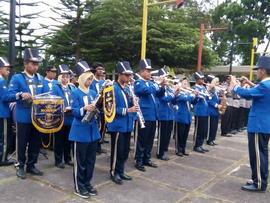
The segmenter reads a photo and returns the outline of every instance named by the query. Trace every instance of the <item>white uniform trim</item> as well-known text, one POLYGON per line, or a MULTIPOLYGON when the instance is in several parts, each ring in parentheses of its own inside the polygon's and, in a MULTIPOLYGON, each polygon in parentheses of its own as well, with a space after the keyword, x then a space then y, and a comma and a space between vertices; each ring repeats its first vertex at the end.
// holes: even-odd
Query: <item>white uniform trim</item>
POLYGON ((84 107, 82 107, 81 109, 80 107, 80 112, 81 116, 84 116, 84 107))
POLYGON ((10 64, 2 57, 0 57, 0 59, 3 63, 5 68, 5 66, 10 66, 10 64))
POLYGON ((159 155, 160 151, 160 143, 161 139, 160 141, 161 137, 161 121, 158 121, 158 134, 157 147, 157 155, 159 155))
POLYGON ((136 157, 137 143, 138 134, 139 122, 140 121, 136 120, 135 123, 136 128, 134 138, 135 138, 134 143, 134 155, 133 153, 134 159, 136 157))
POLYGON ((77 148, 77 142, 74 142, 74 180, 75 188, 76 192, 79 192, 78 182, 77 179, 77 174, 78 170, 77 166, 78 167, 76 155, 77 155, 77 150, 76 152, 77 148))
POLYGON ((258 186, 258 189, 261 189, 262 183, 261 175, 260 164, 260 156, 259 143, 259 139, 258 135, 259 137, 258 133, 255 133, 255 145, 256 161, 256 168, 257 174, 258 184, 257 182, 258 186))
POLYGON ((84 72, 90 71, 90 69, 86 67, 80 62, 78 62, 78 65, 82 67, 84 70, 84 72))
POLYGON ((116 134, 115 142, 114 151, 113 161, 112 166, 112 174, 114 177, 115 173, 116 162, 117 156, 117 148, 118 144, 119 132, 116 134))
POLYGON ((195 125, 196 123, 195 127, 193 139, 193 146, 195 147, 197 135, 198 125, 198 117, 195 117, 195 125))
POLYGON ((4 136, 3 142, 4 140, 3 145, 3 152, 2 161, 6 161, 5 160, 7 149, 7 120, 5 117, 3 120, 3 128, 4 132, 3 136, 4 136))

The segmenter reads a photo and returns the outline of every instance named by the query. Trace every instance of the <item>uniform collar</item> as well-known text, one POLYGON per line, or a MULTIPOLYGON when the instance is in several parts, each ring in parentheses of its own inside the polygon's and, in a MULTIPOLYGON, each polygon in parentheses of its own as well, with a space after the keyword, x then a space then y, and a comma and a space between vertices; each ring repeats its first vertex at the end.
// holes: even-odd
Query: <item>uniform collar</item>
POLYGON ((83 93, 88 94, 89 92, 89 88, 83 87, 85 88, 80 87, 79 88, 83 93))
POLYGON ((95 81, 100 82, 100 80, 95 77, 94 76, 94 80, 97 80, 95 81))
POLYGON ((145 80, 145 79, 141 77, 140 79, 143 81, 148 82, 151 80, 145 80))
POLYGON ((68 88, 68 84, 64 85, 62 84, 60 85, 64 88, 68 88))
POLYGON ((203 86, 198 84, 194 85, 201 88, 203 88, 203 86))
POLYGON ((26 71, 22 72, 25 73, 27 77, 32 78, 36 77, 35 76, 35 74, 32 76, 28 73, 26 71))
POLYGON ((270 80, 270 77, 267 77, 260 82, 262 82, 270 80))
POLYGON ((53 79, 51 79, 51 80, 46 77, 45 76, 45 80, 50 81, 48 82, 53 82, 53 79))

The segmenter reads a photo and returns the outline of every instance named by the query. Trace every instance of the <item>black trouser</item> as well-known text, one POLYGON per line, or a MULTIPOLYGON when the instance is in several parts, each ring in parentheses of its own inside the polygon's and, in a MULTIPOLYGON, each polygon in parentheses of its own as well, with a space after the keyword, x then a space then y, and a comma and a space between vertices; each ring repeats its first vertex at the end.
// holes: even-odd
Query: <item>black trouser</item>
POLYGON ((175 146, 176 153, 181 152, 181 153, 185 153, 185 151, 187 140, 189 134, 190 126, 192 124, 188 124, 177 122, 176 123, 176 129, 177 133, 175 137, 176 148, 175 146))
POLYGON ((245 117, 244 126, 246 127, 248 123, 248 118, 250 110, 250 108, 245 108, 245 117))
POLYGON ((156 127, 156 121, 145 121, 145 128, 139 128, 138 133, 137 143, 136 154, 135 158, 137 163, 137 164, 141 164, 146 163, 151 159, 151 153, 153 145, 155 135, 156 127))
POLYGON ((119 174, 123 174, 124 172, 124 165, 128 158, 130 149, 130 144, 131 132, 121 133, 123 132, 111 132, 111 160, 110 164, 111 168, 110 173, 111 171, 111 175, 119 174))
POLYGON ((221 134, 224 135, 230 133, 231 129, 232 115, 232 111, 233 107, 231 106, 227 106, 227 108, 224 115, 222 115, 221 122, 221 134))
POLYGON ((257 188, 264 189, 268 188, 267 187, 268 175, 268 146, 270 135, 270 134, 256 133, 248 133, 248 140, 249 154, 250 164, 252 172, 252 179, 254 182, 257 188))
POLYGON ((8 155, 15 151, 15 142, 16 142, 14 134, 12 131, 12 120, 9 118, 0 118, 0 162, 2 162, 7 161, 8 155))
POLYGON ((68 140, 70 130, 71 126, 68 125, 64 125, 60 131, 54 134, 54 147, 55 163, 56 165, 62 163, 62 160, 64 154, 64 159, 65 163, 67 163, 71 161, 71 141, 68 140))
POLYGON ((240 108, 233 107, 232 113, 232 117, 231 128, 233 130, 239 130, 239 125, 240 121, 239 117, 240 113, 239 115, 239 110, 240 108))
POLYGON ((102 148, 101 149, 101 144, 103 143, 106 131, 106 124, 105 120, 104 113, 101 113, 99 119, 99 130, 101 137, 98 143, 97 150, 97 152, 101 152, 102 148))
POLYGON ((41 142, 40 136, 38 132, 35 128, 31 123, 17 123, 17 132, 18 140, 17 153, 19 165, 20 168, 23 168, 25 164, 26 160, 26 149, 28 145, 28 150, 27 167, 33 167, 35 163, 37 163, 41 142))
POLYGON ((74 160, 73 175, 74 181, 75 191, 79 192, 80 191, 86 191, 88 187, 89 189, 91 186, 90 182, 91 180, 93 175, 95 162, 96 160, 96 155, 97 145, 98 141, 96 141, 91 143, 79 142, 74 142, 74 160))
POLYGON ((208 142, 214 141, 216 138, 217 130, 218 128, 219 116, 209 116, 210 124, 209 129, 209 133, 208 142))
POLYGON ((173 121, 159 121, 158 124, 158 134, 157 151, 157 155, 161 157, 162 156, 164 155, 164 152, 168 150, 168 148, 170 140, 173 124, 173 121))
POLYGON ((244 127, 245 127, 245 115, 246 117, 245 112, 245 108, 241 107, 239 109, 239 127, 240 129, 244 127))
POLYGON ((6 150, 7 142, 7 119, 5 118, 0 118, 0 162, 5 161, 6 161, 6 157, 7 149, 6 150))
POLYGON ((195 116, 195 124, 194 139, 193 139, 195 143, 194 142, 194 147, 201 147, 203 144, 205 139, 207 139, 208 131, 208 116, 195 116))

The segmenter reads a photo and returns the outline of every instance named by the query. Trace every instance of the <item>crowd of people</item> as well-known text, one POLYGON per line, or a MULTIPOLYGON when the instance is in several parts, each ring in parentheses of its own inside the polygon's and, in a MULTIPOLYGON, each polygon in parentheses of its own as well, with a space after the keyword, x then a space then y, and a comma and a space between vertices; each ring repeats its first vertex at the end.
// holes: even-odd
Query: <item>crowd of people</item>
POLYGON ((270 68, 270 57, 260 57, 258 65, 258 78, 261 82, 254 84, 245 77, 238 80, 229 74, 223 84, 213 75, 204 76, 202 72, 194 73, 195 85, 190 88, 190 81, 186 78, 170 78, 165 66, 153 74, 150 58, 139 61, 139 73, 134 73, 128 61, 117 62, 117 78, 114 82, 105 78, 105 69, 102 63, 94 62, 90 67, 86 61, 81 61, 75 64, 76 75, 65 63, 57 66, 51 65, 46 67, 46 77, 41 76, 38 72, 40 60, 38 49, 26 48, 24 54, 24 70, 12 76, 8 84, 6 79, 9 75, 11 65, 5 57, 0 57, 0 165, 12 165, 7 156, 12 152, 10 141, 12 120, 9 118, 13 116, 16 124, 16 175, 22 179, 27 178, 26 173, 42 176, 43 172, 36 168, 42 139, 49 136, 39 132, 32 123, 31 114, 32 99, 36 95, 47 93, 61 97, 64 101, 64 124, 60 131, 54 134, 53 147, 56 168, 63 168, 67 165, 73 166, 74 188, 77 195, 84 198, 97 195, 97 191, 91 184, 97 154, 103 153, 102 143, 107 142, 104 137, 107 132, 111 138, 111 147, 110 178, 117 184, 123 184, 123 180, 133 180, 125 171, 125 163, 129 157, 131 136, 134 136, 134 151, 135 168, 141 171, 146 171, 147 167, 158 168, 157 164, 152 161, 152 150, 155 137, 157 137, 157 158, 164 161, 169 161, 168 151, 171 137, 175 140, 175 154, 180 157, 189 155, 186 149, 187 139, 190 133, 190 126, 194 121, 193 150, 199 153, 207 153, 212 150, 204 146, 215 146, 219 121, 221 120, 221 136, 229 137, 238 132, 248 129, 250 160, 252 171, 252 179, 242 189, 250 191, 265 191, 267 186, 268 168, 268 145, 270 131, 268 123, 269 119, 269 113, 257 116, 270 108, 268 104, 270 92, 269 74, 270 68), (105 86, 112 86, 114 90, 115 116, 112 122, 105 122, 103 109, 97 104, 105 86), (83 122, 90 112, 94 115, 87 122, 83 122), (10 110, 11 107, 15 108, 13 115, 10 110), (54 79, 58 73, 58 80, 54 79))

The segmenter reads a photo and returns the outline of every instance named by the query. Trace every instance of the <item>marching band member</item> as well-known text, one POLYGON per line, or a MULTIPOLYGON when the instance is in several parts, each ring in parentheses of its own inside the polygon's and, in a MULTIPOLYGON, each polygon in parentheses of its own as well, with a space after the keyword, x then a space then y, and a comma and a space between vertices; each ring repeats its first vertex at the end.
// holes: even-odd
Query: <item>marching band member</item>
POLYGON ((46 92, 52 92, 53 88, 53 86, 57 84, 58 82, 59 81, 55 80, 57 71, 56 67, 52 65, 50 65, 46 67, 46 75, 43 82, 44 84, 45 93, 46 92))
POLYGON ((64 124, 61 130, 54 134, 54 148, 55 166, 58 168, 63 168, 65 167, 62 161, 63 155, 65 164, 72 166, 74 165, 71 162, 71 143, 68 139, 69 134, 72 122, 74 117, 72 115, 72 110, 70 101, 70 97, 71 93, 75 90, 75 86, 70 84, 70 70, 68 66, 64 64, 60 65, 59 64, 58 74, 59 72, 58 80, 58 84, 54 86, 53 87, 53 95, 61 96, 64 100, 64 124))
POLYGON ((225 90, 226 88, 227 95, 226 93, 227 101, 227 107, 224 115, 222 115, 221 120, 221 136, 227 137, 231 137, 232 135, 230 134, 231 130, 232 113, 233 109, 233 101, 231 89, 230 87, 231 77, 232 76, 228 75, 227 74, 224 86, 225 90))
POLYGON ((73 86, 78 87, 78 85, 76 75, 71 69, 70 72, 70 83, 68 84, 75 85, 73 86))
MULTIPOLYGON (((105 82, 104 78, 103 80, 105 69, 103 64, 99 62, 94 62, 91 67, 92 67, 92 71, 94 75, 94 79, 90 87, 90 89, 94 90, 96 93, 97 95, 102 89, 102 87, 105 82)), ((106 128, 104 114, 101 109, 101 111, 99 119, 99 127, 101 136, 101 140, 98 143, 98 147, 97 152, 98 154, 105 153, 106 153, 106 151, 102 149, 101 145, 104 139, 106 128)))
MULTIPOLYGON (((175 98, 175 95, 173 91, 170 87, 166 87, 164 96, 162 97, 157 98, 158 108, 158 139, 157 146, 158 144, 157 151, 157 158, 165 161, 169 160, 169 157, 164 153, 167 151, 170 141, 170 139, 172 131, 174 116, 174 112, 172 102, 175 98)), ((165 69, 167 68, 163 68, 159 70, 158 75, 160 77, 164 77, 168 76, 168 71, 165 69)))
POLYGON ((111 168, 110 172, 112 181, 118 184, 122 184, 122 180, 131 180, 133 178, 124 173, 125 163, 128 158, 130 147, 130 142, 131 134, 133 127, 133 123, 134 117, 133 113, 138 111, 138 107, 132 104, 130 93, 131 90, 124 85, 129 83, 131 75, 133 74, 129 62, 124 61, 117 64, 118 81, 114 85, 114 89, 116 109, 116 115, 112 123, 108 123, 108 131, 111 135, 111 168))
MULTIPOLYGON (((196 97, 196 103, 194 106, 195 125, 194 140, 194 151, 201 153, 204 153, 209 151, 210 150, 204 148, 203 145, 204 141, 207 137, 208 131, 208 118, 209 114, 208 103, 209 97, 201 95, 196 97)), ((196 82, 196 86, 195 84, 194 89, 200 91, 198 92, 207 93, 207 89, 203 86, 204 80, 204 75, 200 72, 196 72, 194 75, 196 82)))
POLYGON ((251 168, 252 174, 251 176, 252 180, 247 182, 246 186, 242 186, 242 190, 257 192, 265 192, 267 187, 268 181, 268 159, 269 161, 268 152, 268 145, 270 137, 270 113, 269 115, 270 109, 270 56, 261 56, 258 61, 256 69, 254 68, 257 72, 257 77, 260 82, 255 86, 253 88, 247 89, 240 87, 235 78, 233 77, 231 82, 234 87, 233 89, 238 95, 247 99, 252 99, 253 104, 250 110, 248 124, 248 143, 250 164, 251 168))
POLYGON ((163 79, 161 80, 160 87, 156 84, 150 81, 151 77, 151 72, 152 68, 150 59, 145 59, 140 61, 139 68, 140 66, 140 73, 141 79, 137 80, 134 85, 135 93, 139 98, 139 103, 145 122, 145 128, 138 128, 138 134, 136 146, 136 153, 135 157, 136 161, 135 167, 141 171, 146 171, 144 166, 148 166, 152 167, 157 168, 157 165, 151 161, 151 153, 155 135, 156 128, 157 112, 156 100, 155 96, 160 97, 164 95, 165 89, 165 80, 163 79))
POLYGON ((0 57, 0 110, 1 108, 0 115, 0 166, 4 166, 11 165, 14 163, 12 162, 7 161, 7 156, 8 150, 7 145, 8 147, 8 123, 9 125, 8 118, 10 117, 9 104, 8 102, 5 102, 5 97, 7 94, 8 89, 8 85, 5 79, 6 77, 7 79, 10 73, 10 68, 11 66, 6 57, 0 57))
MULTIPOLYGON (((240 104, 239 115, 240 113, 239 118, 239 131, 242 131, 246 129, 245 127, 246 119, 249 116, 246 113, 247 100, 245 98, 241 97, 239 101, 240 104)), ((239 81, 241 82, 241 87, 246 88, 244 89, 249 89, 249 85, 247 84, 245 84, 244 80, 239 81)))
POLYGON ((94 111, 96 107, 92 104, 91 104, 97 95, 90 87, 94 77, 90 70, 90 69, 86 61, 82 61, 77 63, 75 67, 77 71, 79 87, 71 93, 71 101, 72 113, 74 117, 71 128, 69 136, 69 140, 74 142, 74 166, 73 173, 75 190, 75 194, 83 198, 88 198, 91 196, 97 195, 97 190, 92 186, 90 182, 92 178, 96 159, 96 153, 98 141, 100 138, 100 134, 98 128, 98 120, 94 117, 88 123, 83 123, 82 120, 85 115, 87 111, 94 111))
POLYGON ((26 48, 24 52, 24 72, 16 74, 12 76, 9 86, 8 95, 10 101, 16 101, 17 103, 15 109, 15 120, 17 123, 17 140, 18 138, 17 153, 18 166, 16 174, 19 178, 23 179, 27 178, 24 169, 26 158, 26 150, 28 147, 28 154, 26 172, 35 175, 43 175, 43 173, 34 166, 37 162, 40 148, 41 144, 41 140, 40 136, 38 132, 33 125, 31 119, 31 105, 33 96, 39 94, 44 93, 43 77, 37 73, 39 66, 40 61, 39 58, 39 53, 37 49, 26 48))
MULTIPOLYGON (((195 94, 194 94, 190 92, 186 92, 183 90, 177 93, 175 102, 178 108, 177 109, 175 113, 176 129, 175 143, 176 149, 176 155, 181 156, 188 156, 189 154, 185 151, 188 136, 189 134, 190 126, 192 122, 191 104, 193 104, 195 100, 195 94)), ((186 88, 190 87, 189 86, 189 82, 185 77, 182 81, 181 87, 186 88)))
MULTIPOLYGON (((53 90, 53 86, 57 84, 58 82, 59 81, 55 80, 57 71, 56 67, 53 65, 48 65, 45 70, 46 70, 46 75, 43 80, 44 86, 44 91, 49 93, 50 92, 51 94, 53 90)), ((45 150, 43 150, 47 148, 52 149, 54 144, 55 143, 51 142, 51 136, 54 136, 54 132, 53 134, 47 134, 39 132, 40 136, 41 136, 42 144, 41 151, 39 151, 47 156, 47 154, 45 150), (45 147, 43 143, 48 143, 48 146, 45 147)))
POLYGON ((239 127, 240 121, 239 117, 240 115, 240 96, 233 92, 232 91, 233 103, 232 113, 231 128, 231 134, 235 134, 239 132, 239 128, 241 127, 239 127))
POLYGON ((208 74, 207 79, 210 84, 208 86, 211 97, 208 101, 209 111, 209 121, 208 137, 207 144, 211 146, 217 145, 215 142, 218 127, 219 115, 219 109, 221 108, 219 96, 217 91, 215 88, 219 83, 219 79, 217 78, 213 75, 209 75, 208 74))

